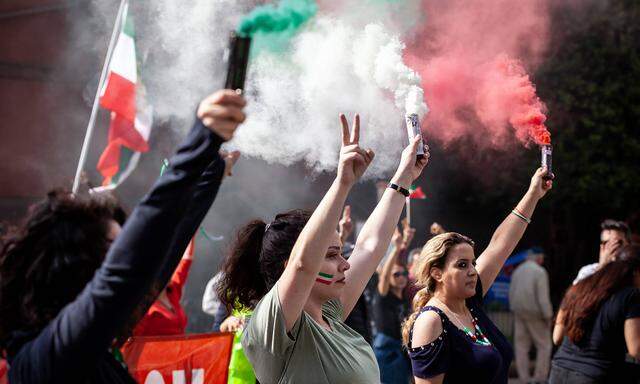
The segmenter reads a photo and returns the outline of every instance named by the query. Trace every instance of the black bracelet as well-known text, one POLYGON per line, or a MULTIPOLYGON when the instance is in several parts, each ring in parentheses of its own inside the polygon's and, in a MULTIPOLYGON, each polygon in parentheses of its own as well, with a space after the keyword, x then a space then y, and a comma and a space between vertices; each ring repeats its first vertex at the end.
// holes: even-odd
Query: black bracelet
POLYGON ((393 183, 389 183, 387 187, 393 189, 397 191, 406 197, 409 197, 410 193, 409 190, 398 185, 393 183))

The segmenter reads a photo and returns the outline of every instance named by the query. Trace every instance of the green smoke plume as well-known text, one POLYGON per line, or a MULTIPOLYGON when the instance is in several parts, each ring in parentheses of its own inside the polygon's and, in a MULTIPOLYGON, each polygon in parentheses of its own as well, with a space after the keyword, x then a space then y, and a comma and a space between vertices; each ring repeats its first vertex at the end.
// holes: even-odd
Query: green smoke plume
POLYGON ((238 34, 242 36, 250 36, 255 39, 252 50, 257 51, 263 48, 267 48, 273 51, 278 51, 284 48, 286 44, 302 25, 316 14, 317 10, 316 2, 312 0, 282 0, 276 5, 268 4, 256 8, 250 13, 242 19, 237 29, 238 34))

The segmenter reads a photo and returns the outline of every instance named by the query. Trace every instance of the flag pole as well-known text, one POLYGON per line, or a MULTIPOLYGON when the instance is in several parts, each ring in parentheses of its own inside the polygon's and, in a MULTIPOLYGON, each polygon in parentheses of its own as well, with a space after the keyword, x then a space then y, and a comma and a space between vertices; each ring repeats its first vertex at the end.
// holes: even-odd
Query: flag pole
POLYGON ((128 0, 121 0, 115 21, 114 26, 106 55, 98 85, 94 99, 90 117, 87 127, 75 175, 72 189, 72 193, 76 194, 79 188, 82 171, 84 167, 91 139, 95 126, 99 103, 99 98, 108 70, 112 54, 118 38, 122 23, 122 17, 127 6, 128 0))

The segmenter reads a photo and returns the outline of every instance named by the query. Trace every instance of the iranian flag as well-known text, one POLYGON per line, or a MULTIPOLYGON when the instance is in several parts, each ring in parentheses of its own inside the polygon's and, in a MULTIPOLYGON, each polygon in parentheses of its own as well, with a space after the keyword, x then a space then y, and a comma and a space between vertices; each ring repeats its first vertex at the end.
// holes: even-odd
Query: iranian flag
POLYGON ((412 199, 426 199, 426 195, 425 194, 422 190, 420 186, 416 187, 415 185, 411 185, 410 190, 409 188, 410 193, 409 198, 412 199))
POLYGON ((115 189, 134 170, 140 158, 140 154, 149 150, 148 142, 152 121, 152 110, 145 100, 143 87, 138 76, 133 21, 128 12, 128 4, 124 11, 121 30, 110 61, 108 75, 101 91, 100 104, 103 108, 111 111, 108 139, 108 143, 99 160, 97 167, 104 179, 101 187, 93 190, 115 189))

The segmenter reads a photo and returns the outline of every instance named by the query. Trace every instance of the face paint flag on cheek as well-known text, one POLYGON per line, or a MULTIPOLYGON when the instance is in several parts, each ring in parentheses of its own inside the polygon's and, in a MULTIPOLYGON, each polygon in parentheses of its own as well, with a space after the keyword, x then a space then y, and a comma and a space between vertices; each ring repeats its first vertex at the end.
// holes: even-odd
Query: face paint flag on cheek
POLYGON ((316 282, 328 285, 332 284, 333 280, 333 275, 321 272, 319 272, 318 275, 317 279, 316 277, 316 282))

